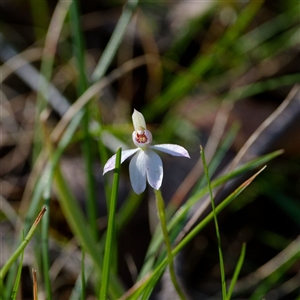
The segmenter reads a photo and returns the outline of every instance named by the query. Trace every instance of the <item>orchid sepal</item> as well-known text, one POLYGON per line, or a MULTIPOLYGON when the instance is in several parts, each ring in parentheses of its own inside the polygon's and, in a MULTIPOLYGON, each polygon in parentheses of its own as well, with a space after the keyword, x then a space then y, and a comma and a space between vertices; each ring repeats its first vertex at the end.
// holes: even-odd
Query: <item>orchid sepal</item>
POLYGON ((156 145, 150 146, 151 149, 159 151, 164 152, 173 156, 176 156, 190 158, 190 156, 187 150, 183 147, 179 145, 173 144, 160 144, 156 145))

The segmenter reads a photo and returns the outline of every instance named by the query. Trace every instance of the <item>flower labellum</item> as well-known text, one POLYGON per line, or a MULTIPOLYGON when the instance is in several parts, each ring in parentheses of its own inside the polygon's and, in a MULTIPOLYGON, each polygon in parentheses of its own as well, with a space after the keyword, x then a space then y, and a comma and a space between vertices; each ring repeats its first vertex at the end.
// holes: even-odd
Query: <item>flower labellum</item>
MULTIPOLYGON (((134 110, 132 117, 134 127, 134 131, 132 134, 132 139, 137 148, 122 151, 121 159, 121 163, 134 154, 129 166, 129 173, 132 186, 135 193, 140 194, 145 190, 147 180, 151 187, 157 190, 161 187, 163 176, 163 167, 161 159, 157 153, 153 150, 164 152, 174 156, 180 156, 190 158, 190 157, 186 149, 179 145, 169 144, 151 145, 152 141, 152 134, 146 127, 146 123, 142 114, 136 110, 134 110)), ((113 155, 106 163, 104 167, 103 175, 107 172, 115 168, 116 155, 113 155)))

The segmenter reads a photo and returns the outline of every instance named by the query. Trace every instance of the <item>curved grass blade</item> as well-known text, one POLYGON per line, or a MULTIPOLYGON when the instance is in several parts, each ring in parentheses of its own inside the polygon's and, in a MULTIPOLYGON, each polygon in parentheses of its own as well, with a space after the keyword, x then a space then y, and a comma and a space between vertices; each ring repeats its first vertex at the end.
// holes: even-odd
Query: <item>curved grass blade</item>
POLYGON ((92 81, 94 82, 102 78, 107 70, 118 49, 126 30, 127 26, 131 19, 133 13, 138 4, 139 0, 135 0, 131 1, 128 1, 118 22, 115 28, 107 46, 106 46, 104 51, 96 67, 92 76, 92 81))
POLYGON ((209 173, 204 152, 202 147, 200 145, 200 152, 203 164, 205 176, 207 181, 209 192, 211 202, 212 210, 215 226, 216 235, 217 239, 218 249, 220 266, 221 280, 222 290, 222 294, 223 300, 226 300, 227 296, 226 283, 225 275, 225 271, 223 255, 222 251, 220 234, 216 211, 214 201, 209 173))
POLYGON ((40 212, 37 217, 29 231, 22 243, 19 246, 0 270, 0 290, 2 289, 3 281, 4 278, 6 274, 12 265, 18 258, 24 250, 29 242, 33 236, 41 219, 46 211, 46 210, 45 206, 40 212))
POLYGON ((243 264, 246 252, 246 245, 247 244, 243 243, 240 256, 236 267, 232 278, 231 281, 228 291, 227 295, 227 299, 230 300, 231 297, 234 289, 235 283, 236 283, 241 269, 243 264))
MULTIPOLYGON (((138 282, 134 285, 139 286, 133 293, 134 297, 129 295, 123 299, 137 299, 145 291, 150 288, 151 290, 155 286, 161 275, 164 269, 167 265, 167 258, 165 257, 155 268, 144 283, 140 287, 140 281, 143 281, 143 278, 138 282)), ((190 231, 172 251, 172 253, 175 257, 207 224, 213 220, 213 212, 209 213, 197 226, 190 231)), ((242 184, 231 194, 222 202, 217 206, 215 211, 217 215, 226 207, 244 190, 251 184, 251 182, 267 167, 265 166, 256 173, 242 184)))
MULTIPOLYGON (((243 173, 254 169, 264 164, 283 153, 283 150, 278 150, 271 153, 250 161, 239 167, 228 174, 223 175, 216 179, 211 182, 212 188, 215 188, 221 185, 225 182, 243 173)), ((192 206, 198 202, 208 191, 208 187, 204 187, 189 198, 185 204, 183 204, 170 221, 168 225, 168 230, 171 230, 186 218, 188 213, 192 206)), ((157 250, 163 242, 163 238, 161 234, 157 230, 153 236, 149 247, 146 255, 145 262, 139 274, 138 279, 142 278, 148 273, 149 273, 155 263, 155 261, 157 254, 157 250)))

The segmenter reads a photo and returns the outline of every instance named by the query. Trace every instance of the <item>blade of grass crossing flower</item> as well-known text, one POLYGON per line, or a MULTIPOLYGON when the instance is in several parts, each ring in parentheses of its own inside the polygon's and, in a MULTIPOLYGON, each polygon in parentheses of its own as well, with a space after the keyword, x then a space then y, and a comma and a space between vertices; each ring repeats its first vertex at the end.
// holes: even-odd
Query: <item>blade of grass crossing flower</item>
POLYGON ((177 293, 180 298, 181 299, 185 299, 185 297, 180 287, 176 278, 174 265, 172 251, 171 245, 168 232, 166 220, 165 210, 164 205, 164 201, 162 197, 161 192, 160 190, 155 190, 154 188, 154 192, 156 197, 156 201, 158 212, 159 217, 163 234, 167 252, 168 261, 170 274, 172 282, 177 293))
POLYGON ((5 276, 9 269, 12 265, 18 258, 25 248, 33 236, 34 232, 35 232, 40 221, 46 211, 46 210, 44 207, 39 214, 36 219, 25 238, 23 241, 11 256, 1 269, 0 272, 0 286, 2 289, 3 280, 5 276))
MULTIPOLYGON (((17 274, 14 286, 11 297, 11 300, 16 300, 18 289, 20 281, 22 269, 22 265, 24 256, 24 249, 21 254, 21 255, 18 268, 17 274)), ((24 239, 24 231, 23 233, 23 241, 24 239)))
POLYGON ((101 285, 99 299, 107 299, 108 289, 110 274, 110 270, 113 251, 113 247, 115 235, 115 229, 116 225, 115 214, 118 195, 119 180, 120 176, 121 152, 122 148, 119 148, 116 153, 116 165, 114 173, 114 177, 112 189, 111 199, 109 208, 108 221, 108 225, 106 239, 104 255, 104 259, 103 270, 101 285))
POLYGON ((203 164, 205 174, 209 190, 210 197, 212 208, 215 226, 217 240, 219 256, 220 267, 221 277, 222 292, 223 300, 226 300, 227 296, 226 295, 227 293, 226 288, 225 271, 223 257, 223 255, 221 245, 221 241, 216 211, 214 201, 212 190, 209 173, 204 152, 202 147, 200 145, 200 152, 203 164))
POLYGON ((244 261, 246 250, 246 245, 247 244, 243 243, 241 253, 236 267, 228 289, 227 298, 227 300, 230 300, 234 289, 234 287, 236 283, 242 267, 244 261))
MULTIPOLYGON (((85 164, 86 173, 87 191, 87 207, 88 217, 90 224, 92 233, 97 241, 98 236, 97 219, 97 209, 95 189, 95 181, 93 173, 93 164, 91 138, 89 131, 89 105, 85 105, 84 112, 82 124, 84 135, 83 143, 82 148, 85 164)), ((81 27, 79 23, 79 15, 78 0, 73 0, 70 9, 70 15, 71 23, 73 34, 73 38, 72 42, 75 56, 79 72, 79 82, 77 94, 80 96, 87 90, 88 84, 86 76, 84 56, 84 45, 81 27)))
POLYGON ((105 49, 96 67, 92 76, 92 81, 94 82, 102 78, 106 72, 112 60, 113 59, 125 33, 127 27, 131 19, 133 13, 138 4, 139 0, 135 0, 131 1, 128 1, 126 5, 123 10, 122 14, 105 49))

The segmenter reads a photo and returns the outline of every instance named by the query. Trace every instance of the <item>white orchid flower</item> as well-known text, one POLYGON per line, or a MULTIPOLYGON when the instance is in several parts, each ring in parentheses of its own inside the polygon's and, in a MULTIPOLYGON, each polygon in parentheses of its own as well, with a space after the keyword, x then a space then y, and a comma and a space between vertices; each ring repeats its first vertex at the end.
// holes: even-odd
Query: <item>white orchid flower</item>
MULTIPOLYGON (((180 156, 190 158, 189 154, 186 149, 181 146, 173 144, 169 144, 151 145, 152 139, 151 131, 147 130, 145 120, 142 114, 136 110, 134 110, 132 117, 134 127, 134 131, 132 135, 132 139, 137 148, 122 151, 121 156, 121 163, 134 154, 135 154, 130 163, 129 168, 130 180, 135 193, 140 194, 146 189, 146 180, 156 191, 161 187, 163 176, 163 166, 162 161, 158 154, 152 150, 156 150, 164 152, 174 156, 180 156)), ((116 155, 113 155, 106 163, 104 167, 103 176, 106 172, 115 169, 116 155)))

